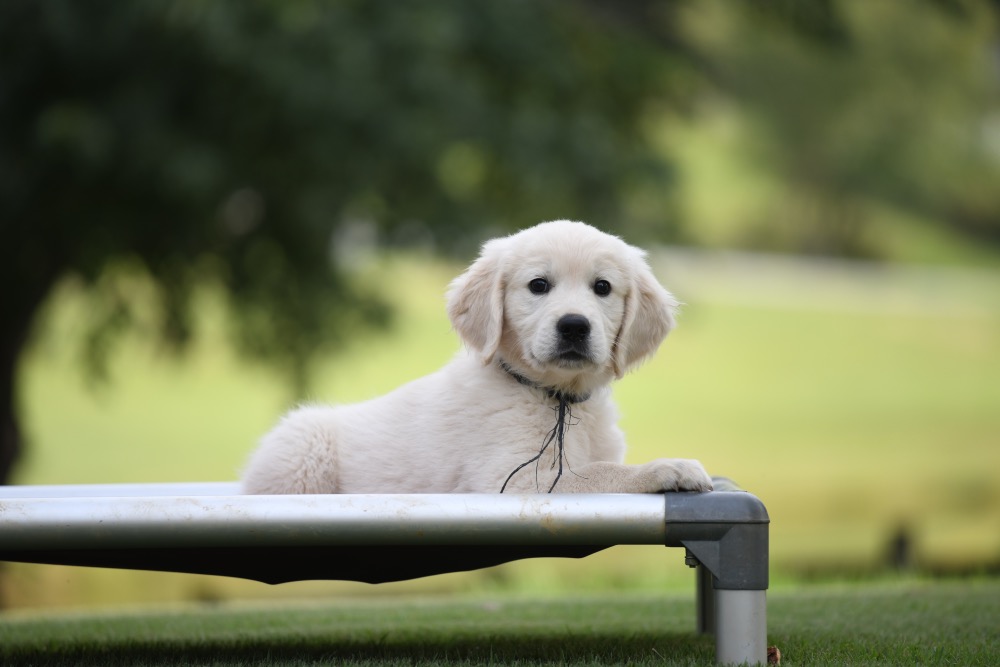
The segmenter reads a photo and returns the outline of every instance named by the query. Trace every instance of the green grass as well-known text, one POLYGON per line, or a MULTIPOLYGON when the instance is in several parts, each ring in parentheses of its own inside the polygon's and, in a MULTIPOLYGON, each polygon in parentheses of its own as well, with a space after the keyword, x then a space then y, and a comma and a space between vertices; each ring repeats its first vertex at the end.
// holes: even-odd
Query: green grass
MULTIPOLYGON (((323 665, 591 665, 614 664, 661 665, 711 665, 714 648, 712 638, 694 635, 692 596, 646 594, 534 599, 504 596, 446 600, 429 598, 358 600, 261 607, 241 605, 183 605, 167 611, 135 611, 112 614, 0 615, 0 663, 7 665, 323 665)), ((903 582, 780 590, 769 595, 769 643, 782 650, 782 665, 994 665, 1000 646, 996 622, 1000 614, 1000 582, 992 579, 961 582, 903 582)))
MULTIPOLYGON (((665 256, 656 273, 686 302, 679 326, 654 359, 618 384, 615 391, 634 463, 658 456, 699 457, 713 473, 732 476, 763 499, 770 513, 772 566, 777 578, 806 569, 833 572, 877 568, 891 533, 901 524, 910 530, 919 565, 972 570, 1000 562, 1000 299, 1000 278, 996 272, 935 271, 911 273, 860 266, 790 264, 775 258, 756 260, 712 254, 703 257, 665 256)), ((224 347, 224 331, 208 291, 201 311, 209 329, 182 364, 173 363, 139 338, 129 339, 114 359, 111 384, 95 390, 79 377, 70 338, 80 325, 80 299, 68 288, 53 305, 45 332, 25 364, 21 385, 31 450, 19 477, 21 482, 52 483, 234 479, 249 450, 292 400, 276 375, 238 363, 224 347)), ((10 604, 32 607, 238 597, 253 598, 339 593, 510 590, 586 591, 687 587, 691 578, 679 556, 665 558, 662 548, 616 548, 567 567, 558 561, 525 562, 478 574, 450 576, 377 589, 353 584, 269 586, 190 576, 22 566, 11 567, 4 583, 10 604)), ((447 282, 462 267, 396 257, 373 266, 373 273, 400 305, 397 330, 362 337, 341 355, 321 363, 311 399, 350 402, 375 396, 444 364, 459 347, 443 310, 447 282)))

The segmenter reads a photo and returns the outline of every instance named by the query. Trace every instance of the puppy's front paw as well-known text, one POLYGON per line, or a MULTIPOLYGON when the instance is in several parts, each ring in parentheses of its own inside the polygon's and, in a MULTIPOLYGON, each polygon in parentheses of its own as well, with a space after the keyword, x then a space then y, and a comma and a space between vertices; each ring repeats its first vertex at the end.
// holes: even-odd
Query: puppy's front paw
POLYGON ((670 491, 687 491, 705 492, 713 490, 713 482, 699 461, 690 459, 658 459, 642 466, 648 474, 652 475, 659 490, 670 491))

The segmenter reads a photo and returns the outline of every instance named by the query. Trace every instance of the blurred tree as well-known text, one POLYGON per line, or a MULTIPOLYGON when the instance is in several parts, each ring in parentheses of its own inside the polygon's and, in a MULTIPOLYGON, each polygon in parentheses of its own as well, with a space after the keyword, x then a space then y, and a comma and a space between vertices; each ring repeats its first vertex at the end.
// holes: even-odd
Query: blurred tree
POLYGON ((138 304, 123 282, 138 271, 154 285, 162 338, 181 346, 191 333, 190 297, 197 284, 214 280, 225 288, 241 351, 276 363, 301 385, 309 356, 328 348, 358 326, 386 321, 386 310, 372 290, 351 280, 336 260, 350 254, 343 229, 373 224, 388 241, 431 235, 439 245, 462 244, 485 228, 506 229, 547 218, 576 216, 606 222, 620 210, 623 193, 634 186, 662 188, 664 168, 642 139, 641 120, 649 102, 669 93, 672 75, 644 38, 603 23, 572 3, 494 2, 300 2, 170 0, 124 3, 107 0, 10 0, 0 4, 0 277, 4 286, 0 347, 0 482, 7 479, 20 448, 16 392, 17 366, 41 306, 57 283, 69 276, 90 288, 91 329, 83 335, 90 365, 99 372, 116 333, 129 325, 138 304))
POLYGON ((867 236, 867 203, 876 200, 930 217, 1000 245, 1000 75, 997 68, 1000 34, 996 3, 983 0, 900 0, 896 1, 834 0, 799 20, 788 20, 765 3, 749 3, 737 12, 726 2, 699 3, 688 24, 691 47, 701 55, 705 68, 750 126, 757 165, 769 165, 783 182, 786 196, 777 198, 752 230, 758 246, 827 254, 878 255, 878 244, 867 236))

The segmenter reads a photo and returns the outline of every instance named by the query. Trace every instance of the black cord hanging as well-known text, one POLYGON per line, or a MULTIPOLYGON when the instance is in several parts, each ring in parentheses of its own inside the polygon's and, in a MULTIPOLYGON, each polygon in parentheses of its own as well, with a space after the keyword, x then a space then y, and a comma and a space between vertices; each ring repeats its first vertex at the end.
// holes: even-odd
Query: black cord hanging
POLYGON ((564 467, 565 448, 564 441, 566 428, 571 425, 572 413, 571 407, 572 401, 564 394, 558 393, 554 396, 558 401, 557 407, 553 408, 557 415, 556 424, 547 436, 538 454, 521 464, 511 472, 503 484, 500 493, 503 493, 511 479, 521 470, 532 463, 536 463, 536 489, 538 472, 537 463, 552 443, 556 442, 556 450, 553 468, 558 464, 557 474, 547 493, 552 493, 563 473, 564 467))

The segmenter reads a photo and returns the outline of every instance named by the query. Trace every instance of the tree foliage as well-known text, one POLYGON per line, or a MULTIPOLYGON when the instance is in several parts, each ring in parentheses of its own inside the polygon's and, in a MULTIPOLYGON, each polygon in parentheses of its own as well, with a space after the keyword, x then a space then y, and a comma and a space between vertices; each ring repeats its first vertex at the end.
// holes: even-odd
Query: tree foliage
POLYGON ((986 2, 833 0, 813 7, 801 20, 775 21, 775 11, 762 11, 763 3, 751 3, 749 11, 733 12, 726 2, 705 2, 689 34, 713 78, 750 128, 755 163, 773 170, 784 185, 786 197, 776 198, 755 230, 761 244, 821 254, 877 255, 880 247, 866 236, 866 204, 872 200, 934 218, 964 233, 1000 244, 1000 75, 997 68, 1000 29, 995 5, 986 2))

